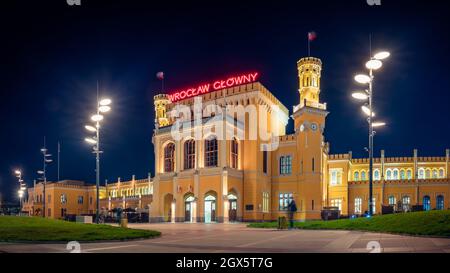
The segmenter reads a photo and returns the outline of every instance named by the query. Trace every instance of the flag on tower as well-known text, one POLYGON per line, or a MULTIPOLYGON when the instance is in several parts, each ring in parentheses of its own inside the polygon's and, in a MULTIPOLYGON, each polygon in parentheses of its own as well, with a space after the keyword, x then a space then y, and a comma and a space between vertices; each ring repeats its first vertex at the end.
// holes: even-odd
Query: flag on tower
POLYGON ((316 32, 312 31, 313 32, 309 32, 308 35, 308 39, 310 42, 315 40, 317 37, 317 36, 316 32))
POLYGON ((157 79, 162 80, 164 79, 164 72, 158 72, 156 75, 157 79))

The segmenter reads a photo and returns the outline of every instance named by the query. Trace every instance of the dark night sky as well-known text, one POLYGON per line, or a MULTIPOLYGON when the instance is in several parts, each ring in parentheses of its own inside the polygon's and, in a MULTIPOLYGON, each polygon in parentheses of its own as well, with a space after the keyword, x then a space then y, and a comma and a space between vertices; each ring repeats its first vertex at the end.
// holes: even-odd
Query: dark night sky
MULTIPOLYGON (((152 98, 161 87, 154 74, 163 70, 166 75, 166 90, 178 89, 243 71, 260 71, 260 81, 290 109, 299 102, 296 61, 307 54, 306 32, 314 30, 319 36, 312 46, 312 54, 322 59, 324 63, 321 100, 328 103, 330 114, 327 120, 326 137, 331 143, 331 153, 344 153, 352 150, 356 157, 366 156, 364 148, 367 144, 367 127, 359 108, 359 103, 351 101, 350 92, 358 87, 353 81, 354 74, 364 71, 364 64, 369 55, 368 35, 373 33, 373 49, 388 49, 393 55, 377 75, 375 100, 378 116, 390 124, 376 136, 376 156, 383 147, 387 156, 411 156, 415 147, 422 156, 443 155, 450 146, 449 106, 450 100, 449 54, 450 12, 445 1, 382 1, 382 7, 368 6, 365 0, 317 1, 259 1, 223 2, 217 1, 182 3, 163 1, 157 5, 150 2, 81 0, 81 7, 70 7, 63 1, 21 1, 0 4, 0 110, 2 155, 0 159, 0 190, 5 197, 15 201, 17 183, 11 172, 16 168, 22 168, 29 186, 42 164, 40 150, 45 134, 50 152, 56 155, 57 141, 62 143, 61 166, 62 179, 77 179, 93 182, 95 162, 89 146, 84 143, 85 131, 83 127, 94 110, 96 81, 100 82, 101 93, 113 99, 113 111, 107 115, 103 128, 104 156, 102 160, 102 180, 129 179, 133 173, 140 178, 153 171, 153 151, 151 140, 154 119, 152 98)), ((49 180, 56 179, 57 168, 55 163, 49 167, 49 180)))

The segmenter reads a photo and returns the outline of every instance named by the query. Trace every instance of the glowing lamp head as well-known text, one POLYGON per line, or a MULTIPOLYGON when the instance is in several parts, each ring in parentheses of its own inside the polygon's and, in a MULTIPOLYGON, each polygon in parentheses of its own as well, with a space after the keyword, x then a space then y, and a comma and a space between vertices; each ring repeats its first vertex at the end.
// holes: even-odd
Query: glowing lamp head
POLYGON ((381 61, 377 59, 372 59, 374 60, 371 60, 366 63, 366 67, 367 69, 376 70, 380 69, 382 67, 382 63, 381 61))
POLYGON ((384 122, 374 122, 373 124, 372 122, 372 127, 382 127, 386 126, 386 123, 384 122))
MULTIPOLYGON (((363 107, 361 108, 364 113, 368 116, 370 116, 371 111, 370 111, 369 107, 368 107, 364 105, 365 106, 361 106, 363 107)), ((375 115, 375 114, 376 113, 372 112, 372 117, 376 116, 375 115)))
POLYGON ((96 144, 97 142, 95 139, 91 138, 85 138, 85 141, 88 143, 92 144, 96 144))
POLYGON ((104 117, 102 116, 104 115, 95 114, 97 115, 93 115, 91 118, 92 121, 97 122, 102 121, 104 117))
POLYGON ((356 92, 352 94, 352 96, 354 99, 361 100, 366 100, 368 99, 368 95, 364 92, 356 92))
POLYGON ((97 130, 94 126, 88 125, 87 126, 86 124, 85 129, 91 132, 96 132, 97 130))
POLYGON ((21 175, 21 171, 19 170, 15 170, 15 172, 13 172, 17 175, 21 175))
POLYGON ((383 52, 380 52, 374 55, 374 59, 379 60, 383 60, 389 57, 390 57, 390 52, 385 51, 381 51, 383 52))
POLYGON ((358 74, 360 75, 356 75, 354 79, 355 79, 355 81, 362 84, 366 84, 370 83, 371 79, 368 75, 362 74, 358 74))
POLYGON ((111 99, 106 98, 101 100, 100 100, 99 104, 102 106, 107 106, 111 104, 112 103, 111 99))
POLYGON ((112 107, 105 105, 99 107, 99 112, 103 113, 108 112, 112 109, 110 108, 112 107))

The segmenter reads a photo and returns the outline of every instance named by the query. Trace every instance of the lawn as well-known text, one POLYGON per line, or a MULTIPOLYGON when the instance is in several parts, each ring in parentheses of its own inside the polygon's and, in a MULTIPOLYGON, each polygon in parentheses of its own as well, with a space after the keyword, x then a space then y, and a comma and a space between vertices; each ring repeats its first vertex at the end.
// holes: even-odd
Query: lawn
POLYGON ((46 219, 37 217, 0 216, 0 242, 29 241, 29 242, 72 241, 86 242, 89 241, 114 240, 122 240, 142 238, 152 238, 160 235, 160 231, 140 230, 122 228, 106 225, 86 224, 70 222, 59 220, 46 219))
MULTIPOLYGON (((295 228, 301 229, 320 230, 355 230, 388 233, 415 235, 450 237, 450 210, 444 211, 436 211, 420 212, 375 216, 371 218, 367 218, 345 219, 333 221, 309 221, 301 223, 295 223, 295 228)), ((277 222, 269 222, 267 223, 253 223, 248 225, 248 227, 259 228, 277 228, 277 222)))

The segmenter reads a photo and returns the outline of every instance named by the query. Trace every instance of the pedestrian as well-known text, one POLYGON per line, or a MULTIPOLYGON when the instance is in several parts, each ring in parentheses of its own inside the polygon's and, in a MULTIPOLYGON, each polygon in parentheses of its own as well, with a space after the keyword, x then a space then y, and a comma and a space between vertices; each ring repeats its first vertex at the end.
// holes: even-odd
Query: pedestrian
POLYGON ((289 225, 289 229, 295 228, 294 227, 294 215, 297 211, 297 209, 296 205, 295 200, 291 199, 293 200, 289 203, 288 207, 289 225))

